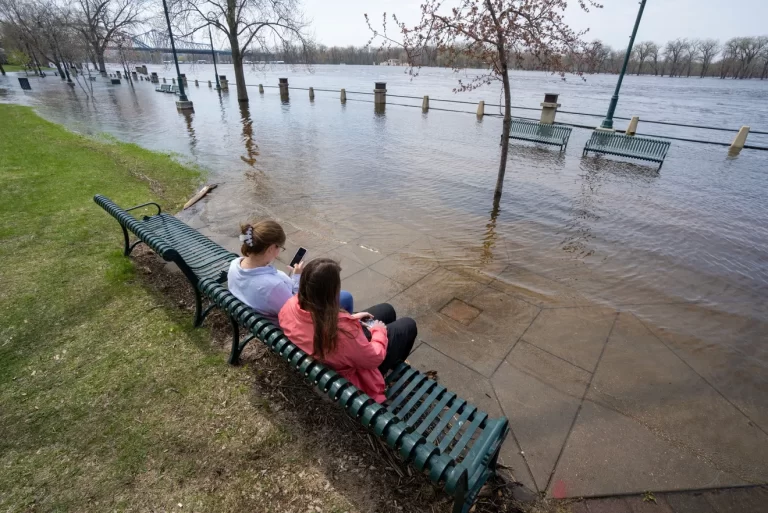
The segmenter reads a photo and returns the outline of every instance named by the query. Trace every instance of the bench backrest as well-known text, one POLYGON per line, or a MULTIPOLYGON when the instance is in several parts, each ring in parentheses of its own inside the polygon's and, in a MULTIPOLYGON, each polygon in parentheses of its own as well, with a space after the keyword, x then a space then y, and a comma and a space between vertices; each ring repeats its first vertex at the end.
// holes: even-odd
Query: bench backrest
POLYGON ((634 155, 645 155, 653 158, 664 159, 671 143, 668 141, 637 136, 628 136, 623 134, 596 132, 593 133, 586 146, 591 149, 604 149, 619 152, 624 151, 634 155))
POLYGON ((532 137, 544 137, 550 139, 564 139, 570 136, 572 128, 560 125, 545 124, 517 119, 513 119, 511 126, 513 132, 532 137))

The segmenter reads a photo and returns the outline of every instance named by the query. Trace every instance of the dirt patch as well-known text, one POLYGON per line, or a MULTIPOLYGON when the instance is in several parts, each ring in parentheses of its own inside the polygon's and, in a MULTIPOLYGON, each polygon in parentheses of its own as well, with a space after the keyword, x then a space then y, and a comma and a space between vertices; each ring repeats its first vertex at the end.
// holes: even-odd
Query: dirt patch
MULTIPOLYGON (((298 375, 288 369, 282 360, 257 341, 253 341, 243 352, 240 363, 251 369, 253 378, 251 402, 255 410, 267 415, 290 435, 293 450, 286 454, 272 455, 268 459, 277 462, 279 458, 292 458, 299 467, 303 461, 321 469, 326 480, 325 487, 331 486, 363 511, 390 512, 444 512, 452 510, 452 500, 441 490, 432 485, 428 478, 402 462, 397 455, 333 404, 321 397, 298 375)), ((188 311, 191 323, 194 310, 194 297, 190 286, 182 274, 165 263, 141 244, 133 254, 138 278, 147 287, 161 296, 163 304, 188 311)), ((495 477, 481 492, 481 496, 473 509, 474 513, 517 512, 522 511, 514 496, 516 485, 503 477, 495 477)), ((211 330, 211 344, 223 351, 229 351, 231 340, 231 326, 226 316, 216 308, 205 321, 211 330)), ((285 486, 283 500, 292 503, 307 495, 307 489, 300 479, 285 486)), ((255 454, 254 459, 266 456, 255 454)))

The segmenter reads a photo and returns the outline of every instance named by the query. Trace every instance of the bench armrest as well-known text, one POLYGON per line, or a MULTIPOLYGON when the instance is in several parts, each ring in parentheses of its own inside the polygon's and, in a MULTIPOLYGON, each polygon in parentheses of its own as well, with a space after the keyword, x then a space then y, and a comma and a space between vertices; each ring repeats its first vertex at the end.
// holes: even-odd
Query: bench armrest
POLYGON ((123 210, 127 212, 134 210, 151 205, 155 206, 157 209, 157 214, 159 214, 162 212, 161 207, 160 205, 154 202, 148 202, 129 208, 123 210))

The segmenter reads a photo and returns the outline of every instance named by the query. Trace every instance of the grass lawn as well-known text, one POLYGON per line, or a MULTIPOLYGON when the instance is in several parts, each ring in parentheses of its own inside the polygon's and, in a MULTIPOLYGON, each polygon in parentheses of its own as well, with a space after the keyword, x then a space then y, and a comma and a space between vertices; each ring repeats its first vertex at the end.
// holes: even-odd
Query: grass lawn
MULTIPOLYGON (((4 64, 3 67, 6 72, 24 72, 26 68, 22 65, 16 65, 4 64)), ((41 70, 46 71, 54 71, 54 68, 45 67, 41 67, 41 70)), ((27 70, 31 73, 33 73, 33 70, 27 70)))
POLYGON ((117 223, 91 200, 94 193, 102 193, 125 206, 153 200, 170 210, 181 206, 203 179, 199 171, 182 166, 166 155, 150 152, 133 145, 90 140, 43 120, 27 107, 0 105, 0 277, 0 511, 307 511, 308 505, 317 504, 319 512, 350 511, 356 509, 327 482, 296 439, 254 395, 252 369, 226 365, 226 353, 212 347, 209 329, 193 329, 190 313, 172 306, 138 279, 133 261, 122 256, 122 235, 117 223))

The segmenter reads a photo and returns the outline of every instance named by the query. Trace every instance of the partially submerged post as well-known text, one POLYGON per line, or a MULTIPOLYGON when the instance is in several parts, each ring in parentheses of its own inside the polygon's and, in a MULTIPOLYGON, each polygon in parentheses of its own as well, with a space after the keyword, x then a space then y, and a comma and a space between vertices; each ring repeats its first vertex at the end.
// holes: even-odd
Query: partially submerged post
POLYGON ((259 84, 258 86, 258 90, 260 94, 264 94, 264 89, 262 84, 259 84))
POLYGON ((750 126, 742 126, 738 132, 728 151, 737 153, 741 151, 744 147, 750 130, 750 126))
POLYGON ((289 102, 289 86, 287 78, 279 78, 279 88, 281 101, 285 102, 289 102))
POLYGON ((165 76, 164 78, 163 76, 163 83, 167 83, 166 80, 165 76))
POLYGON ((484 101, 480 101, 478 104, 476 115, 480 118, 484 116, 484 101))
POLYGON ((209 79, 208 83, 208 87, 210 88, 212 87, 212 83, 209 79))
POLYGON ((428 112, 429 108, 429 96, 425 95, 423 98, 422 107, 422 111, 424 112, 428 112))
POLYGON ((386 105, 386 93, 387 91, 385 82, 375 82, 374 96, 375 110, 379 111, 383 111, 386 105))
POLYGON ((558 102, 559 95, 554 93, 545 93, 545 97, 544 102, 541 103, 542 110, 540 120, 540 124, 554 124, 557 110, 561 105, 558 102))
POLYGON ((340 102, 343 104, 345 104, 347 100, 346 91, 343 87, 340 92, 340 102))
POLYGON ((219 77, 219 81, 221 90, 228 91, 228 81, 225 75, 220 75, 219 77))
POLYGON ((159 83, 159 78, 157 73, 156 72, 152 72, 150 78, 151 83, 159 83))
POLYGON ((313 87, 310 87, 309 90, 309 97, 310 101, 314 101, 315 96, 313 87))
POLYGON ((633 136, 636 134, 639 121, 639 116, 633 116, 631 119, 627 129, 625 133, 629 136, 633 136))
POLYGON ((197 79, 195 79, 195 86, 198 86, 199 88, 199 83, 197 79))

